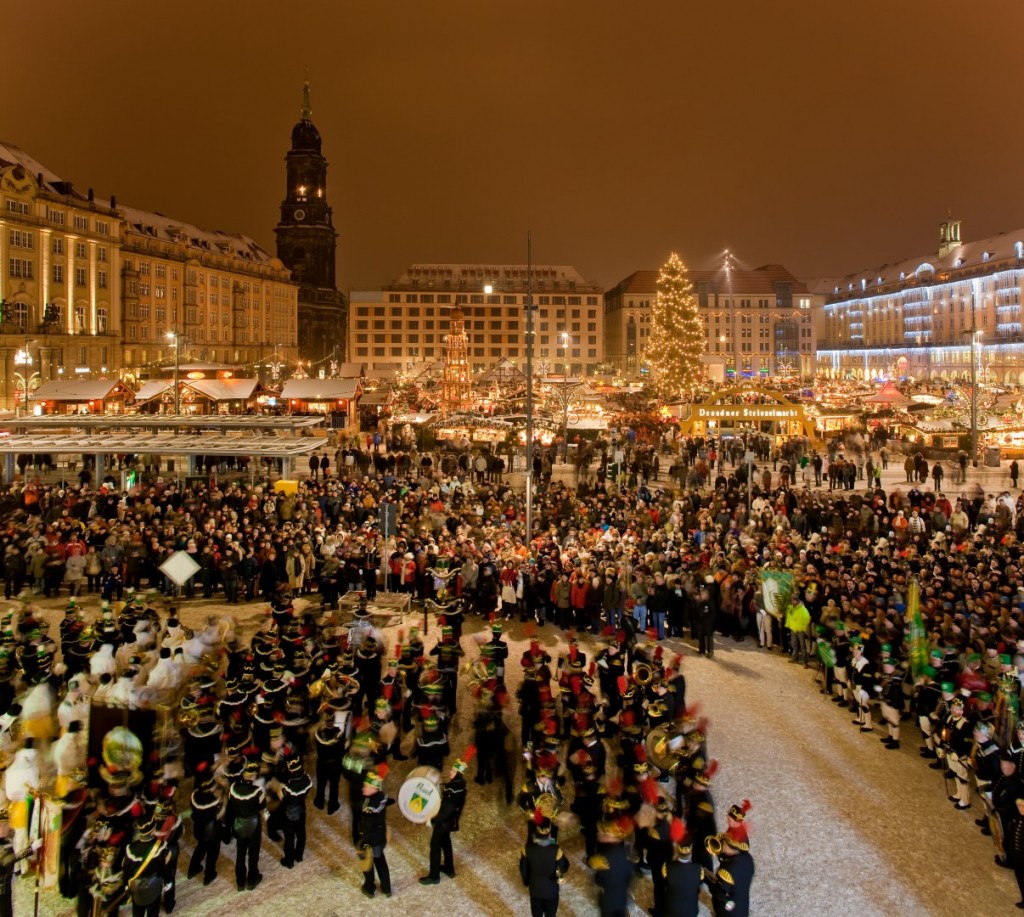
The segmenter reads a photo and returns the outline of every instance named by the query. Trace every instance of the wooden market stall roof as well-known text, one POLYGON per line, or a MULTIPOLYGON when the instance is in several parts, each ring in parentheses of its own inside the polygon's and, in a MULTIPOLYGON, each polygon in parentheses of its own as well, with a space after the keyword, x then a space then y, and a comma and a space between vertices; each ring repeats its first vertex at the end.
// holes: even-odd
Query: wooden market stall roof
POLYGON ((357 396, 359 389, 359 380, 352 378, 322 379, 315 378, 293 379, 286 382, 281 390, 281 398, 286 400, 324 402, 328 401, 351 400, 357 396))
POLYGON ((906 396, 890 381, 885 383, 881 389, 873 395, 869 395, 861 399, 862 403, 867 404, 884 405, 892 407, 903 407, 913 403, 912 399, 906 396))
POLYGON ((30 394, 30 399, 40 401, 73 402, 103 401, 113 396, 125 394, 129 391, 119 379, 84 380, 80 379, 59 379, 45 382, 30 394))

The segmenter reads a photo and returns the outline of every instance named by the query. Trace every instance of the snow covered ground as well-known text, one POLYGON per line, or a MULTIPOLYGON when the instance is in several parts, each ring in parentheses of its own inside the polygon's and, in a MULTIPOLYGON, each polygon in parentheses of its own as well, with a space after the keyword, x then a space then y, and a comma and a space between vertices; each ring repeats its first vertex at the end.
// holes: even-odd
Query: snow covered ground
MULTIPOLYGON (((918 730, 906 723, 901 751, 888 752, 878 739, 885 733, 861 734, 850 722, 852 715, 820 695, 814 674, 752 644, 719 640, 714 660, 700 658, 678 641, 666 641, 666 654, 684 649, 689 703, 699 703, 710 720, 709 752, 722 766, 712 788, 722 823, 729 804, 750 798, 751 849, 757 868, 752 894, 753 914, 879 917, 891 915, 946 915, 1011 913, 1017 894, 1012 873, 993 865, 993 845, 972 823, 982 812, 977 800, 970 812, 957 812, 947 800, 941 776, 918 757, 918 730)), ((183 877, 192 839, 187 829, 179 874, 176 914, 327 917, 356 914, 494 917, 529 914, 529 903, 516 870, 525 821, 515 805, 506 805, 498 782, 481 788, 470 780, 469 801, 454 843, 457 877, 428 888, 417 883, 427 870, 429 829, 406 822, 393 807, 389 816, 391 839, 387 849, 394 897, 368 901, 358 892, 361 878, 350 839, 347 803, 331 818, 310 806, 306 860, 289 871, 279 865, 280 846, 264 839, 260 866, 266 879, 255 892, 236 892, 233 875, 233 846, 222 849, 219 878, 207 888, 183 877)), ((562 843, 572 863, 563 888, 560 916, 597 914, 592 881, 583 861, 583 844, 575 827, 562 832, 562 843)), ((505 633, 511 646, 508 682, 513 695, 520 676, 517 662, 528 640, 518 622, 505 633)), ((461 698, 451 746, 456 754, 471 740, 472 700, 461 698)), ((185 625, 199 626, 207 614, 228 611, 210 602, 180 606, 185 625)), ((43 893, 40 913, 52 917, 74 913, 74 905, 49 890, 43 893)), ((31 914, 34 882, 28 877, 15 882, 15 914, 31 914)), ((635 883, 633 914, 645 914, 652 901, 650 879, 635 883)), ((537 633, 553 657, 565 649, 561 632, 548 625, 537 633)), ((264 605, 231 608, 248 633, 256 626, 264 605)), ((395 765, 387 789, 395 796, 413 760, 395 765)), ((472 618, 462 638, 469 660, 476 656, 472 635, 482 624, 472 618)), ((515 735, 519 735, 514 710, 506 716, 515 735)), ((99 602, 84 600, 87 611, 94 613, 99 602)), ((591 658, 590 638, 580 640, 591 658)), ((428 648, 437 633, 432 620, 428 648)), ((53 632, 61 613, 55 606, 53 632)), ((393 646, 395 627, 386 635, 393 646)))

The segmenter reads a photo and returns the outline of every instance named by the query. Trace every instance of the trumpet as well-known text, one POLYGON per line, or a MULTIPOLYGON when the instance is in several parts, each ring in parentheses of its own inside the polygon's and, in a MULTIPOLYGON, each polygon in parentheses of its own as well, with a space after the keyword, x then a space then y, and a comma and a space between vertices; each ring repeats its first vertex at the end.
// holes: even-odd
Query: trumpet
POLYGON ((637 685, 645 687, 653 681, 654 675, 654 669, 649 663, 641 662, 634 666, 632 676, 633 680, 637 685))

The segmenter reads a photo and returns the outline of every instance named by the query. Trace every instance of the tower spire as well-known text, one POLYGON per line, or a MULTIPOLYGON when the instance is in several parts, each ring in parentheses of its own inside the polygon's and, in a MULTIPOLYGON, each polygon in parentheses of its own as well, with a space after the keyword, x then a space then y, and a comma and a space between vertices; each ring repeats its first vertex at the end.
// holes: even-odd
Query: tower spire
POLYGON ((306 121, 311 121, 312 110, 310 100, 310 86, 308 76, 308 70, 307 68, 303 91, 303 101, 301 113, 301 120, 306 121))

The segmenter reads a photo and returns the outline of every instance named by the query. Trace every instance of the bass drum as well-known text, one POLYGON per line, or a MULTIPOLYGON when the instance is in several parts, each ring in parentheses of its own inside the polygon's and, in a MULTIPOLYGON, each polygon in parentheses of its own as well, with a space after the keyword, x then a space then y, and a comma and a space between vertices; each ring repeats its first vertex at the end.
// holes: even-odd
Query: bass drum
POLYGON ((435 768, 427 766, 421 766, 412 770, 400 788, 397 801, 399 810, 406 819, 415 824, 424 824, 436 816, 440 809, 442 793, 440 772, 435 768))

